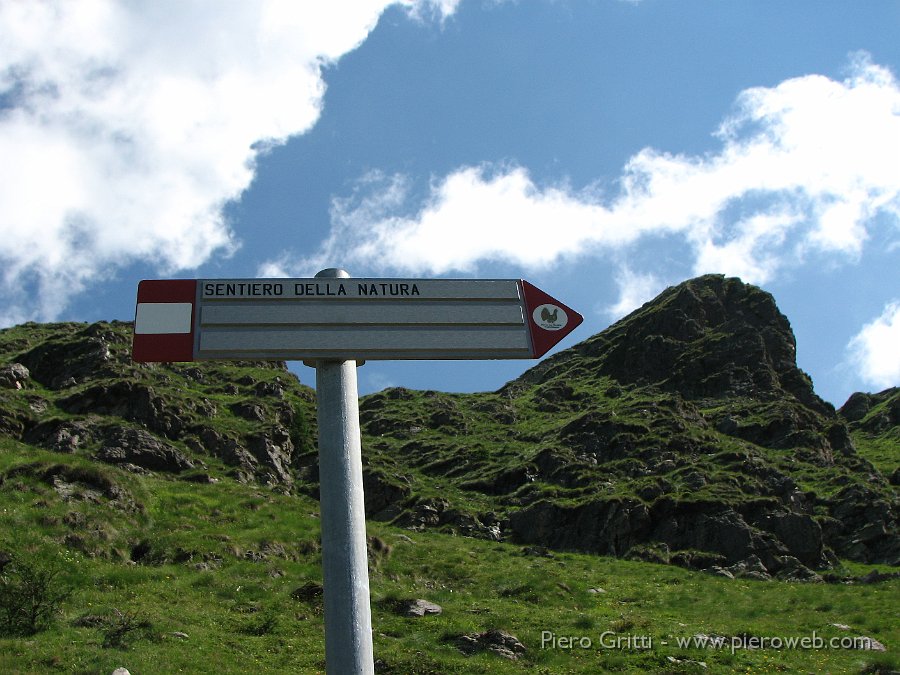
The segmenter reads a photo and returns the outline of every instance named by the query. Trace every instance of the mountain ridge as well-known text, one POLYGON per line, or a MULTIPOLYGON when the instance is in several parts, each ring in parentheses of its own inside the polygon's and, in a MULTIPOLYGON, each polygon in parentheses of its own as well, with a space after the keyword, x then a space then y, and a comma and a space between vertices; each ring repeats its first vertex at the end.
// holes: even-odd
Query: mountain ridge
MULTIPOLYGON (((810 378, 796 366, 796 343, 788 321, 769 293, 735 279, 710 274, 675 285, 604 331, 550 357, 493 393, 449 394, 393 388, 360 399, 367 517, 414 529, 428 528, 525 545, 655 560, 724 574, 813 578, 842 559, 896 564, 900 558, 895 481, 897 452, 896 391, 854 395, 839 411, 816 395, 810 378), (858 445, 877 456, 878 467, 858 453, 858 445)), ((261 483, 281 492, 317 495, 314 394, 280 363, 132 364, 129 357, 130 324, 116 322, 91 324, 29 324, 0 331, 1 380, 0 432, 22 443, 89 458, 139 474, 147 471, 205 483, 224 479, 261 483)), ((109 555, 102 542, 81 543, 109 555)))

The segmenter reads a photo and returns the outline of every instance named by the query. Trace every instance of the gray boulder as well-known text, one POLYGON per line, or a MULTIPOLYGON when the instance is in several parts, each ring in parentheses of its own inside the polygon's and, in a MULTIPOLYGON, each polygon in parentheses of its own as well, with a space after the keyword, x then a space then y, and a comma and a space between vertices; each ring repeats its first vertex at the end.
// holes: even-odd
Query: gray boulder
POLYGON ((12 363, 0 367, 0 388, 13 389, 17 390, 22 389, 30 378, 30 372, 28 368, 20 363, 12 363))
POLYGON ((178 450, 144 430, 120 427, 109 430, 102 446, 96 454, 96 458, 107 463, 121 465, 132 464, 148 470, 175 473, 195 468, 195 464, 178 450))
POLYGON ((439 615, 443 611, 441 606, 423 599, 413 599, 399 602, 396 609, 398 614, 409 617, 422 617, 428 615, 439 615))

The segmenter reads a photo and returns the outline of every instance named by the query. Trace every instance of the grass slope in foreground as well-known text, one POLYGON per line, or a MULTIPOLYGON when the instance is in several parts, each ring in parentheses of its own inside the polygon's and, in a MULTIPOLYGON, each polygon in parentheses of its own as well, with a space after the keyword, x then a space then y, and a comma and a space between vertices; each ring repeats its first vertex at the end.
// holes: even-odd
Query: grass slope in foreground
MULTIPOLYGON (((214 485, 137 475, 70 455, 54 453, 4 439, 0 441, 0 550, 37 567, 56 567, 60 587, 68 592, 51 627, 35 634, 0 638, 0 672, 23 673, 83 672, 108 673, 120 665, 135 673, 324 672, 323 619, 316 583, 321 581, 316 501, 225 478, 214 485), (76 531, 87 554, 77 551, 76 531)), ((370 561, 375 652, 380 673, 794 672, 871 673, 900 669, 895 650, 900 638, 895 611, 900 579, 865 585, 785 583, 727 579, 668 566, 571 553, 527 554, 518 546, 370 523, 368 532, 389 546, 370 561), (887 653, 847 649, 730 649, 731 638, 813 638, 825 640, 867 636, 887 646, 887 653), (456 647, 458 636, 483 633, 496 628, 516 636, 527 649, 515 662, 486 650, 467 656, 456 647), (443 606, 441 615, 410 619, 395 612, 399 600, 424 598, 443 606), (678 645, 696 635, 725 638, 723 649, 678 645)), ((852 564, 844 571, 861 576, 872 567, 852 564)))

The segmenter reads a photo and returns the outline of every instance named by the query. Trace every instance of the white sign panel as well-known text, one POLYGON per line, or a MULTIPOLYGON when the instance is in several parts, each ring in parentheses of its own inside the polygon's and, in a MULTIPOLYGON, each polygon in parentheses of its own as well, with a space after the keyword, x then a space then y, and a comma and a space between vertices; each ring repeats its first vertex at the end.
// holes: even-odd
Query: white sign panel
POLYGON ((583 321, 580 315, 524 280, 314 278, 310 279, 239 279, 144 281, 139 288, 133 357, 139 361, 223 359, 328 360, 443 359, 526 359, 539 357, 583 321), (183 328, 187 320, 192 325, 189 335, 174 327, 183 328), (193 292, 195 300, 185 309, 185 298, 193 292), (165 300, 171 288, 171 302, 165 300))

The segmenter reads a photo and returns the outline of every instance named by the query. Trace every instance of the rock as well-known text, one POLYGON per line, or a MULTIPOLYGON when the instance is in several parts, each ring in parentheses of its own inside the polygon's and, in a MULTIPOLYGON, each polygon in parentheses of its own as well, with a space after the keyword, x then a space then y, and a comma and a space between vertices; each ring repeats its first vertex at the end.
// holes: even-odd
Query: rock
POLYGON ((705 570, 714 571, 727 563, 727 558, 723 555, 706 551, 686 550, 688 551, 676 551, 671 554, 669 558, 669 563, 685 568, 695 570, 705 570))
POLYGON ((661 564, 665 564, 669 563, 670 553, 668 546, 663 543, 653 543, 651 544, 634 546, 625 553, 624 558, 630 560, 634 560, 661 564))
POLYGON ((771 575, 757 555, 751 555, 746 559, 739 562, 726 569, 735 577, 738 578, 761 580, 771 580, 771 575))
POLYGON ((873 570, 865 575, 856 579, 856 583, 865 584, 872 584, 890 580, 893 579, 900 578, 900 572, 888 573, 882 573, 877 570, 873 570))
POLYGON ((215 454, 230 466, 235 466, 251 476, 255 473, 258 462, 255 457, 239 444, 236 440, 229 438, 223 438, 215 454))
POLYGON ((126 668, 122 667, 117 667, 112 673, 111 675, 130 675, 130 673, 126 668))
POLYGON ((796 581, 816 583, 820 583, 824 582, 821 576, 801 563, 798 559, 792 556, 785 556, 779 560, 781 566, 777 573, 776 577, 781 580, 788 581, 796 581))
POLYGON ((229 406, 229 409, 236 415, 244 419, 252 421, 264 422, 266 419, 266 412, 263 406, 255 403, 243 402, 238 402, 229 406))
POLYGON ((515 660, 527 651, 524 645, 514 636, 502 630, 492 629, 485 632, 458 636, 453 641, 457 648, 465 654, 469 655, 486 650, 508 659, 515 660))
POLYGON ((622 555, 636 544, 647 540, 652 524, 647 506, 641 502, 633 499, 624 498, 620 499, 598 500, 575 506, 564 506, 542 501, 509 514, 510 531, 515 542, 526 544, 537 544, 556 549, 578 550, 606 555, 622 555))
POLYGON ((178 408, 170 405, 169 401, 158 395, 152 387, 127 381, 118 381, 111 384, 100 384, 78 392, 58 401, 58 406, 67 412, 75 414, 98 414, 114 416, 146 425, 150 430, 174 440, 180 438, 186 426, 178 408))
POLYGON ((856 392, 851 395, 843 406, 837 412, 849 422, 857 422, 863 419, 869 411, 872 406, 872 398, 870 394, 860 392, 856 392))
POLYGON ((397 605, 396 610, 398 614, 409 617, 422 617, 426 615, 436 615, 441 614, 443 610, 441 606, 422 599, 414 599, 410 600, 400 601, 397 605))
MULTIPOLYGON (((721 275, 705 275, 667 289, 656 298, 603 332, 576 347, 579 353, 592 359, 598 375, 608 375, 622 384, 655 385, 667 391, 677 392, 686 399, 744 396, 762 398, 787 394, 812 411, 823 414, 833 414, 833 410, 813 392, 811 380, 796 366, 796 342, 788 320, 779 310, 772 296, 758 288, 721 275)), ((552 357, 522 376, 522 380, 539 383, 553 370, 556 360, 552 357)))
POLYGON ((398 506, 409 498, 411 494, 411 486, 410 481, 406 476, 398 475, 390 475, 369 467, 363 467, 363 486, 366 516, 374 520, 385 521, 395 518, 399 513, 398 506))
POLYGON ((291 598, 297 601, 308 602, 320 601, 323 596, 324 590, 322 584, 312 581, 310 581, 295 590, 291 593, 291 598))
POLYGON ((467 429, 466 420, 455 406, 445 404, 433 412, 429 418, 428 425, 431 428, 451 427, 458 433, 465 433, 467 429))
MULTIPOLYGON (((43 342, 19 357, 22 364, 29 369, 32 378, 50 389, 59 389, 69 386, 69 382, 115 375, 107 335, 93 336, 89 327, 74 336, 65 336, 43 342)), ((112 336, 117 340, 122 338, 112 336)))
POLYGON ((54 451, 68 454, 74 452, 93 439, 93 430, 87 422, 52 419, 38 424, 26 432, 23 438, 25 442, 41 446, 54 451))
POLYGON ((860 562, 871 563, 896 564, 900 557, 900 536, 897 531, 895 506, 869 486, 851 484, 841 490, 826 502, 833 520, 828 521, 828 529, 823 531, 824 542, 839 556, 860 562))
POLYGON ((27 382, 30 378, 30 372, 28 368, 20 363, 12 363, 6 365, 0 366, 0 388, 4 388, 18 390, 24 388, 27 382))
POLYGON ((712 566, 707 570, 711 573, 718 576, 722 576, 729 579, 734 579, 734 574, 729 570, 725 568, 718 566, 712 566))
POLYGON ((790 553, 804 565, 818 567, 827 564, 824 558, 822 528, 811 516, 788 512, 767 514, 758 520, 753 522, 754 526, 774 534, 787 548, 790 553))
POLYGON ((441 527, 446 528, 457 534, 465 536, 493 541, 500 541, 502 536, 499 524, 496 520, 496 514, 481 514, 484 519, 490 522, 484 523, 478 516, 455 509, 446 509, 440 513, 438 522, 441 527))
POLYGON ((854 393, 837 412, 850 424, 851 429, 864 431, 871 434, 882 434, 900 426, 900 387, 892 387, 876 394, 854 393))
POLYGON ((143 511, 143 506, 136 501, 129 491, 117 484, 109 472, 93 466, 76 467, 63 464, 47 464, 40 461, 28 464, 19 465, 0 475, 0 484, 7 478, 23 475, 36 479, 54 489, 63 501, 81 500, 97 504, 101 504, 101 498, 107 499, 114 508, 127 512, 143 511))
POLYGON ((182 481, 205 484, 214 484, 219 482, 218 478, 214 477, 208 473, 202 472, 203 473, 190 474, 182 477, 182 481))
POLYGON ((96 454, 98 460, 113 464, 133 464, 145 469, 175 473, 195 468, 195 464, 178 450, 143 430, 124 427, 113 427, 108 430, 103 444, 96 454))
POLYGON ((554 554, 545 546, 526 546, 521 549, 521 554, 524 556, 530 556, 550 558, 555 558, 554 554))
POLYGON ((290 471, 292 453, 294 449, 289 433, 281 427, 275 427, 267 433, 250 435, 247 439, 247 449, 262 467, 270 469, 268 473, 271 482, 289 485, 294 481, 290 471))
POLYGON ((479 492, 483 494, 494 495, 504 495, 512 493, 522 486, 535 480, 537 476, 535 469, 529 465, 525 465, 502 470, 500 472, 487 477, 465 482, 460 485, 461 489, 479 492))
POLYGON ((437 527, 441 522, 442 515, 448 508, 450 503, 445 500, 432 498, 422 500, 411 507, 411 509, 406 511, 393 521, 394 525, 420 530, 426 527, 437 527))
POLYGON ((280 399, 284 397, 284 388, 279 382, 260 382, 256 384, 255 392, 258 397, 272 397, 280 399))
POLYGON ((47 410, 50 404, 46 399, 39 396, 32 397, 28 397, 28 407, 31 412, 39 416, 44 414, 47 410))
POLYGON ((0 406, 0 434, 16 438, 20 438, 25 430, 29 421, 26 416, 15 410, 11 410, 0 406))

